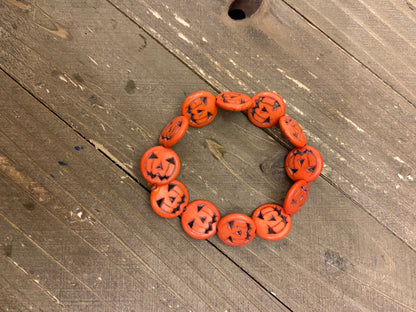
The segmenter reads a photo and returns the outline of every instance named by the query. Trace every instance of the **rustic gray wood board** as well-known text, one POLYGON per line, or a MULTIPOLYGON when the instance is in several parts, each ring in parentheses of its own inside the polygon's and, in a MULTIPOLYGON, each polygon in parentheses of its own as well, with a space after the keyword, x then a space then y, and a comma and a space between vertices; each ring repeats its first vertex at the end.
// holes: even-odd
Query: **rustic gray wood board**
MULTIPOLYGON (((34 300, 29 300, 18 288, 14 288, 11 284, 9 280, 5 280, 4 278, 1 278, 0 285, 0 297, 2 300, 2 304, 0 307, 0 311, 13 311, 30 311, 30 309, 34 310, 34 305, 30 302, 34 300)), ((15 269, 11 270, 6 263, 1 263, 1 269, 9 269, 5 272, 11 273, 11 274, 16 273, 15 269)), ((36 299, 40 302, 46 299, 41 296, 36 299)), ((14 274, 13 279, 14 280, 18 279, 15 276, 19 274, 14 274)), ((6 275, 3 273, 2 271, 2 275, 6 275)))
MULTIPOLYGON (((151 1, 113 0, 116 6, 196 72, 210 84, 220 90, 240 90, 251 95, 261 90, 274 90, 281 94, 288 104, 287 112, 298 121, 307 132, 310 144, 316 146, 324 156, 325 164, 323 176, 413 248, 416 244, 415 178, 416 166, 414 156, 416 125, 416 111, 415 107, 332 41, 282 1, 264 1, 259 10, 248 19, 237 21, 230 19, 227 14, 230 1, 176 1, 174 6, 162 1, 151 1)), ((273 129, 269 132, 274 135, 278 132, 273 129)))
POLYGON ((415 30, 416 22, 416 2, 409 0, 404 1, 398 0, 332 1, 302 1, 284 0, 298 12, 357 60, 365 65, 386 83, 416 106, 416 34, 415 30))
MULTIPOLYGON (((26 113, 20 110, 12 116, 33 116, 42 120, 27 124, 12 120, 24 135, 12 137, 5 146, 18 141, 20 152, 9 152, 8 160, 20 170, 26 170, 60 202, 56 214, 61 223, 72 213, 74 234, 66 234, 71 243, 81 239, 84 244, 100 244, 97 249, 105 252, 106 261, 117 263, 120 252, 126 255, 127 264, 122 266, 133 280, 138 280, 144 269, 135 256, 125 250, 126 246, 134 252, 151 249, 144 254, 157 275, 161 274, 167 280, 160 288, 167 285, 185 292, 181 287, 186 287, 199 297, 185 296, 185 302, 196 310, 199 304, 216 304, 215 309, 231 298, 233 303, 245 311, 245 306, 272 309, 273 304, 279 305, 250 281, 249 275, 293 310, 372 310, 377 306, 393 311, 413 311, 415 306, 414 283, 413 279, 415 256, 412 250, 323 179, 314 181, 307 207, 294 218, 294 227, 289 237, 279 242, 266 242, 257 238, 250 246, 239 248, 226 247, 215 237, 208 243, 191 240, 181 230, 177 220, 167 221, 154 215, 146 203, 147 197, 116 165, 103 161, 96 150, 89 148, 77 151, 73 146, 87 146, 91 143, 132 176, 144 182, 138 175, 137 161, 146 149, 155 144, 158 133, 169 120, 178 113, 180 104, 190 92, 200 89, 213 90, 109 4, 92 2, 83 3, 27 3, 23 9, 6 3, 0 21, 3 31, 0 65, 78 133, 78 137, 70 142, 66 134, 56 133, 53 142, 47 142, 49 134, 57 132, 58 128, 41 130, 52 115, 36 116, 35 108, 26 113), (201 273, 196 281, 181 281, 177 275, 189 277, 188 266, 201 273), (213 266, 218 272, 229 272, 225 281, 212 274, 213 266), (223 281, 218 291, 201 292, 202 287, 217 286, 223 281), (240 287, 247 300, 232 295, 234 289, 240 287), (238 265, 233 264, 217 253, 216 248, 220 249, 238 265), (36 142, 48 143, 48 150, 42 152, 36 142), (221 295, 220 290, 231 288, 230 296, 221 295), (60 149, 56 151, 52 147, 58 140, 60 149), (35 140, 26 138, 39 131, 35 140), (203 267, 206 260, 211 266, 203 267), (62 167, 58 161, 68 164, 62 167)), ((189 187, 192 199, 207 199, 217 203, 222 214, 238 211, 250 214, 257 205, 271 200, 281 202, 290 184, 283 171, 283 159, 288 150, 250 124, 243 115, 221 111, 212 125, 202 129, 191 129, 175 149, 184 163, 179 178, 189 187)), ((87 274, 86 281, 92 285, 96 280, 87 274)), ((13 218, 23 218, 16 213, 13 218)))
POLYGON ((11 289, 32 296, 30 288, 19 286, 20 280, 24 279, 46 298, 30 298, 33 304, 46 305, 46 310, 107 311, 155 310, 202 311, 228 309, 239 311, 264 311, 269 308, 283 311, 287 310, 274 298, 207 241, 193 242, 184 235, 177 220, 165 221, 149 210, 148 193, 106 158, 4 74, 0 73, 0 94, 4 111, 0 118, 0 144, 2 148, 0 159, 1 202, 0 211, 0 233, 2 248, 1 263, 5 263, 10 272, 2 276, 12 283, 11 289))

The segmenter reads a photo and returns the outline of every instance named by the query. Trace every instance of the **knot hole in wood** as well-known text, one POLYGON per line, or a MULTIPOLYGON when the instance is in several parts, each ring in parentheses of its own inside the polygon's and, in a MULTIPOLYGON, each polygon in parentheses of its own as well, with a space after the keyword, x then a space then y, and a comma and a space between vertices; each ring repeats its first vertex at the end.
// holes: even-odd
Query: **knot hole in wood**
POLYGON ((229 8, 228 13, 229 17, 233 19, 234 20, 242 20, 249 17, 255 13, 259 8, 264 0, 234 0, 231 4, 229 8))

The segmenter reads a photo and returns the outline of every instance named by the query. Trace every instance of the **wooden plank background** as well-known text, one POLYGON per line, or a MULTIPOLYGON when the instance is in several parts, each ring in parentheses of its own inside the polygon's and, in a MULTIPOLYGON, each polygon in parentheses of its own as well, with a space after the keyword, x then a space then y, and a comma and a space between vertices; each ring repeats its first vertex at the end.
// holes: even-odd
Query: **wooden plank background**
MULTIPOLYGON (((413 2, 344 2, 264 1, 251 17, 235 22, 227 14, 231 1, 74 1, 5 1, 0 2, 0 234, 0 310, 5 311, 382 311, 416 311, 416 275, 415 159, 414 50, 415 40, 413 2), (321 177, 311 184, 311 195, 304 209, 294 217, 293 229, 286 239, 270 243, 257 238, 247 246, 232 249, 214 237, 206 241, 196 241, 183 234, 178 220, 161 219, 149 209, 147 185, 139 173, 138 162, 144 151, 156 144, 159 131, 178 113, 185 97, 196 90, 218 91, 235 90, 251 95, 264 90, 275 90, 286 99, 288 114, 296 118, 306 130, 310 144, 320 149, 326 163, 321 177)), ((220 111, 213 124, 201 129, 192 128, 175 148, 183 163, 178 179, 187 186, 192 199, 207 199, 216 204, 222 215, 238 211, 248 214, 264 202, 282 202, 291 182, 284 173, 283 160, 290 147, 278 129, 262 130, 252 126, 243 113, 220 111)))

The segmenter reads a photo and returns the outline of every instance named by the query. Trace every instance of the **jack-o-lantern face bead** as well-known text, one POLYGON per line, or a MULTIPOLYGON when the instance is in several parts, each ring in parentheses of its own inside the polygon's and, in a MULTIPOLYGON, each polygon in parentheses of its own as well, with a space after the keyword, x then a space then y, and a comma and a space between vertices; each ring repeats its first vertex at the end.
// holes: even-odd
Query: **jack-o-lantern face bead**
POLYGON ((286 236, 289 232, 291 228, 292 223, 290 215, 284 212, 283 208, 277 205, 273 204, 266 204, 257 208, 254 212, 252 217, 256 225, 256 234, 262 238, 268 240, 272 241, 279 240, 286 236))
POLYGON ((230 111, 241 111, 246 110, 253 106, 253 103, 250 97, 244 94, 239 93, 235 92, 225 92, 218 94, 216 97, 216 102, 217 106, 230 111))
POLYGON ((155 146, 146 151, 142 157, 140 165, 142 175, 148 182, 152 184, 161 185, 166 184, 174 180, 179 173, 180 169, 180 161, 178 156, 172 149, 161 146, 155 146))
POLYGON ((160 216, 166 218, 173 218, 178 216, 181 214, 188 203, 189 197, 186 187, 180 182, 175 180, 169 183, 159 186, 152 190, 150 197, 150 201, 152 209, 160 216))
POLYGON ((264 91, 266 92, 261 92, 252 97, 253 106, 248 110, 248 116, 250 121, 255 125, 259 127, 265 128, 274 126, 278 124, 279 120, 285 113, 285 104, 282 98, 276 93, 268 91, 264 91))
POLYGON ((219 221, 217 234, 221 241, 231 246, 241 246, 249 243, 255 236, 256 226, 254 222, 251 218, 246 215, 238 213, 233 213, 235 214, 230 214, 224 217, 219 221))
POLYGON ((183 116, 178 116, 173 119, 162 131, 159 138, 159 144, 165 146, 165 147, 169 147, 175 144, 183 137, 186 132, 188 128, 189 123, 187 118, 183 116))
POLYGON ((302 147, 306 145, 307 141, 306 137, 302 129, 298 123, 292 118, 288 116, 284 116, 280 118, 279 123, 281 129, 283 133, 288 139, 292 144, 298 147, 302 147))
POLYGON ((190 236, 196 239, 206 239, 212 236, 216 233, 217 229, 217 224, 220 218, 219 210, 211 203, 207 201, 203 200, 198 200, 193 202, 186 206, 185 210, 182 214, 181 219, 182 226, 185 232, 190 236))
POLYGON ((305 203, 307 199, 309 192, 309 186, 307 182, 303 180, 299 180, 294 183, 287 193, 285 199, 283 207, 285 212, 290 215, 293 215, 299 211, 305 203))
POLYGON ((182 106, 182 115, 186 117, 189 121, 189 124, 194 127, 201 127, 207 125, 213 121, 217 113, 218 109, 215 103, 215 96, 210 93, 206 91, 197 91, 188 96, 185 100, 182 106))
POLYGON ((300 148, 294 148, 287 156, 285 162, 285 167, 287 175, 294 181, 301 180, 305 180, 306 182, 310 182, 316 179, 320 174, 323 168, 323 160, 321 155, 317 149, 307 145, 300 148))

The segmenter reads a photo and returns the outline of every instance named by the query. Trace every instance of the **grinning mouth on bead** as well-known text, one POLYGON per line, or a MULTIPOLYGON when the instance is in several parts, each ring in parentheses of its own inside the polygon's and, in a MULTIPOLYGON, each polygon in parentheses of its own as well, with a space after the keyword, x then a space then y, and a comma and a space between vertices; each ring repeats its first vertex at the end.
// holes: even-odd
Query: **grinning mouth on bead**
MULTIPOLYGON (((176 207, 173 208, 171 212, 163 208, 163 206, 165 203, 165 198, 162 198, 156 201, 156 202, 160 209, 168 213, 172 213, 174 214, 181 209, 181 206, 186 202, 186 198, 188 198, 184 195, 185 196, 181 196, 181 200, 178 202, 177 203, 176 207)), ((170 197, 171 204, 172 203, 173 203, 176 198, 172 197, 170 197)))
POLYGON ((153 179, 157 177, 162 181, 169 179, 172 176, 161 175, 158 173, 153 174, 152 172, 147 171, 147 175, 151 177, 153 179))

